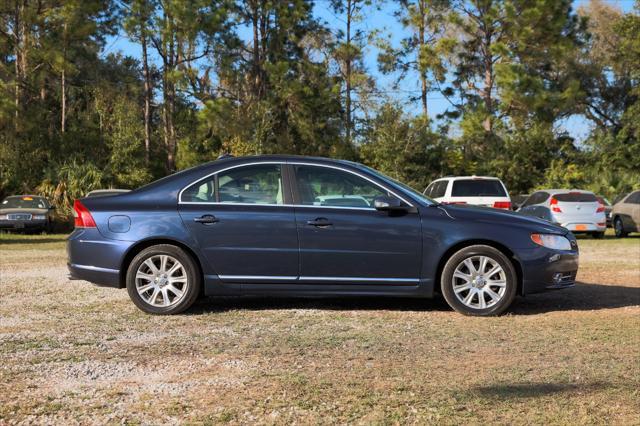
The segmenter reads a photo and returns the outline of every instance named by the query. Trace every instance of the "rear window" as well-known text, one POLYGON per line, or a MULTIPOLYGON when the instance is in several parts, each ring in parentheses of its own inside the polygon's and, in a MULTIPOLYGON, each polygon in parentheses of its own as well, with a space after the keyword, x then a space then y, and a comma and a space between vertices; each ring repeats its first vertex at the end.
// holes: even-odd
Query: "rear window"
POLYGON ((502 185, 499 180, 477 179, 469 180, 458 180, 454 181, 452 191, 452 196, 457 197, 491 196, 498 197, 505 197, 507 195, 502 185))
POLYGON ((595 195, 591 193, 580 193, 575 192, 571 193, 555 194, 554 197, 556 199, 560 202, 597 202, 597 199, 595 195))

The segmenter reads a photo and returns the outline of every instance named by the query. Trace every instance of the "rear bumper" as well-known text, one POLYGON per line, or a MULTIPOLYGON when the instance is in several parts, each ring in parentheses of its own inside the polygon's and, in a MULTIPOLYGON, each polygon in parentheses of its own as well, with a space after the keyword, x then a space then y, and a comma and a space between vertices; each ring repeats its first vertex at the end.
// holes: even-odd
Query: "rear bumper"
POLYGON ((112 269, 96 267, 96 266, 67 263, 69 274, 68 278, 71 280, 83 280, 91 282, 98 285, 119 288, 121 287, 120 282, 120 271, 112 269))
POLYGON ((601 226, 596 223, 590 222, 573 222, 561 223, 560 225, 565 228, 575 233, 586 232, 606 232, 606 220, 603 221, 601 226))
POLYGON ((552 250, 541 247, 534 249, 527 250, 523 253, 520 253, 523 270, 523 286, 522 291, 523 295, 541 292, 548 290, 568 288, 574 286, 579 265, 579 255, 577 251, 560 251, 552 250))
POLYGON ((119 288, 123 287, 120 271, 121 266, 127 251, 133 243, 125 241, 106 239, 95 229, 76 229, 68 238, 67 247, 69 278, 83 280, 99 285, 119 288))

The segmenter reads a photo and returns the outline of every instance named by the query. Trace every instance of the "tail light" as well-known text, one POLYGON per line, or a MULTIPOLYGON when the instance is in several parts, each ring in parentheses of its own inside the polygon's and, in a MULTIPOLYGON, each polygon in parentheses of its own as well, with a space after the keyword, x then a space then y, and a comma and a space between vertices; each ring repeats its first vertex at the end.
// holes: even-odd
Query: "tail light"
POLYGON ((74 224, 76 228, 96 228, 96 224, 90 212, 79 200, 75 200, 73 208, 74 210, 74 224))
POLYGON ((600 213, 605 211, 605 207, 604 204, 599 203, 598 207, 596 211, 596 213, 600 213))
POLYGON ((600 222, 602 223, 597 223, 597 226, 602 227, 606 226, 606 222, 600 222))
POLYGON ((447 202, 442 202, 442 204, 447 205, 457 205, 455 204, 462 205, 467 204, 466 202, 462 201, 451 201, 447 202))
POLYGON ((554 212, 558 213, 562 213, 562 211, 558 205, 558 200, 552 197, 550 201, 551 209, 554 212))
POLYGON ((508 202, 500 201, 496 201, 493 206, 493 208, 500 209, 504 209, 511 210, 511 202, 507 201, 508 202))

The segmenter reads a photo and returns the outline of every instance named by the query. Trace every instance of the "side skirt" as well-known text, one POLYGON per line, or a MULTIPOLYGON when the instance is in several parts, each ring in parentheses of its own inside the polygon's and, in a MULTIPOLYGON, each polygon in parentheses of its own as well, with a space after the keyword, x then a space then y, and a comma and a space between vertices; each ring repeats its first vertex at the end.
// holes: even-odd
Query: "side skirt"
POLYGON ((271 295, 285 297, 305 296, 310 297, 351 296, 393 296, 406 297, 433 298, 433 280, 421 279, 415 284, 384 282, 377 284, 337 281, 329 281, 322 283, 304 283, 300 281, 281 283, 283 282, 250 282, 246 281, 230 283, 221 281, 217 275, 206 275, 204 282, 204 296, 240 296, 271 295))

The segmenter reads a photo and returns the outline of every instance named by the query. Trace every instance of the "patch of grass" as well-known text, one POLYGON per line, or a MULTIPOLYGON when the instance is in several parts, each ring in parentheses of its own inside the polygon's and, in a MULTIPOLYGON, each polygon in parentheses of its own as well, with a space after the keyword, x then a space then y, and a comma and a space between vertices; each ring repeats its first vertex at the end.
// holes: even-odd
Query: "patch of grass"
POLYGON ((64 248, 68 235, 69 234, 32 234, 0 232, 0 251, 28 250, 31 249, 44 250, 59 249, 64 248))
POLYGON ((96 288, 87 283, 66 281, 63 235, 59 241, 46 241, 47 236, 21 236, 9 243, 0 235, 2 291, 0 318, 0 423, 50 423, 62 418, 81 423, 115 423, 138 424, 181 423, 207 424, 230 423, 286 424, 293 423, 431 424, 435 423, 516 424, 636 423, 640 415, 640 248, 640 238, 595 240, 580 237, 581 261, 577 287, 521 298, 505 317, 473 318, 455 314, 441 301, 378 298, 286 299, 279 298, 217 299, 199 302, 186 316, 162 317, 143 314, 130 303, 124 290, 96 288))

